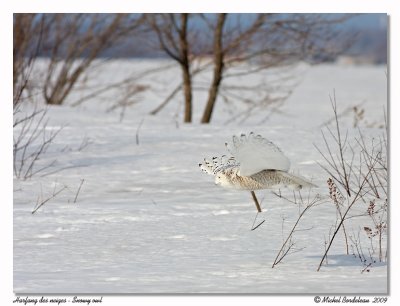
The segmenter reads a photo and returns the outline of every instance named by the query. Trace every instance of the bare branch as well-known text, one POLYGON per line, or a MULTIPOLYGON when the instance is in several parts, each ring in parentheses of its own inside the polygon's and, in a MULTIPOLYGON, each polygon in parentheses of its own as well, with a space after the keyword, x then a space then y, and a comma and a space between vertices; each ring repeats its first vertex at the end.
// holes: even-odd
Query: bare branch
MULTIPOLYGON (((294 200, 288 200, 292 203, 297 204, 299 203, 299 209, 301 205, 305 205, 304 209, 300 212, 298 217, 287 237, 284 241, 279 251, 276 256, 274 261, 271 268, 273 268, 282 261, 282 259, 286 257, 295 244, 292 239, 293 239, 293 235, 296 231, 297 226, 302 218, 309 209, 321 202, 322 198, 318 195, 315 196, 313 200, 310 201, 310 192, 308 195, 307 202, 304 201, 300 191, 299 192, 299 196, 300 202, 297 202, 294 194, 294 200)), ((275 193, 277 196, 282 198, 282 196, 275 193)))
POLYGON ((36 213, 36 211, 42 207, 45 204, 54 198, 63 191, 68 188, 67 186, 63 186, 57 191, 53 192, 53 194, 49 197, 45 199, 39 203, 37 203, 37 204, 32 212, 32 214, 36 213))
POLYGON ((79 186, 75 196, 73 204, 74 203, 76 203, 79 193, 84 182, 84 179, 81 179, 81 182, 79 186))

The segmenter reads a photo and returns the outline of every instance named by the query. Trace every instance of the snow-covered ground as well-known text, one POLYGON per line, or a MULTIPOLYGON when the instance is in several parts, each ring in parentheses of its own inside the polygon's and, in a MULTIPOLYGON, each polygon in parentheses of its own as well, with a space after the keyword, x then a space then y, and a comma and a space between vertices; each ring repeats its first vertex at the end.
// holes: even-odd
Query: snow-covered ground
MULTIPOLYGON (((325 249, 325 241, 337 219, 334 204, 327 203, 314 207, 305 214, 293 238, 298 251, 285 257, 275 268, 271 266, 283 242, 298 216, 299 207, 265 190, 257 192, 264 211, 257 219, 256 224, 265 219, 261 227, 251 231, 256 211, 249 192, 222 189, 214 184, 212 178, 202 173, 197 166, 204 158, 226 154, 224 143, 235 134, 253 131, 264 136, 280 147, 290 159, 292 171, 312 179, 319 187, 311 191, 311 197, 316 194, 327 195, 327 175, 316 162, 324 161, 314 146, 324 147, 320 127, 333 118, 329 97, 335 89, 339 111, 362 103, 366 116, 358 123, 365 136, 370 137, 382 134, 383 112, 387 98, 386 66, 350 66, 326 65, 311 67, 303 65, 295 70, 299 84, 284 105, 264 120, 251 117, 244 122, 226 123, 229 117, 222 102, 218 105, 213 122, 209 125, 183 124, 173 117, 181 95, 156 117, 146 114, 160 102, 160 91, 174 88, 179 70, 172 69, 142 82, 155 85, 138 96, 139 102, 127 110, 121 123, 119 112, 104 112, 112 104, 112 97, 103 97, 101 102, 91 101, 74 108, 68 105, 48 109, 48 131, 64 127, 49 149, 38 162, 38 166, 57 160, 49 172, 55 172, 43 177, 39 174, 28 180, 14 179, 14 291, 20 293, 286 293, 328 293, 385 294, 388 290, 386 262, 373 264, 369 272, 360 273, 365 268, 359 259, 345 253, 343 237, 340 233, 328 255, 328 264, 316 271, 325 249), (46 199, 64 186, 68 187, 43 205, 35 214, 31 213, 37 201, 46 199), (136 142, 137 130, 142 121, 138 145, 136 142), (82 180, 84 180, 75 204, 75 199, 82 180)), ((132 61, 111 63, 96 78, 103 79, 156 64, 132 61)), ((356 235, 369 221, 365 218, 354 218, 347 229, 356 235)), ((352 126, 354 114, 350 111, 343 115, 343 128, 349 128, 351 136, 358 132, 352 126)), ((205 93, 195 94, 194 117, 197 123, 201 115, 201 102, 205 93)), ((292 198, 292 192, 282 190, 282 194, 292 198)))

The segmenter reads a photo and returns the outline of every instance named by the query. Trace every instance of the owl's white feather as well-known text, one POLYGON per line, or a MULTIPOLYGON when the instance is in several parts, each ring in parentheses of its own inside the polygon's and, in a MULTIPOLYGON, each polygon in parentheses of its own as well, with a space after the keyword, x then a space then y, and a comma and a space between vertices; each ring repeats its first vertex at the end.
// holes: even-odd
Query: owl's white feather
POLYGON ((233 140, 232 145, 226 144, 230 152, 235 158, 240 165, 238 174, 242 176, 250 176, 264 170, 275 170, 288 171, 290 167, 290 162, 289 160, 276 145, 259 135, 255 135, 254 133, 251 133, 247 136, 243 134, 239 137, 233 135, 233 140))
POLYGON ((204 159, 204 163, 199 164, 202 171, 208 174, 215 176, 215 183, 224 187, 255 191, 253 190, 276 188, 286 187, 296 190, 306 187, 315 187, 315 185, 302 177, 288 173, 290 165, 290 161, 277 146, 259 135, 255 136, 253 132, 247 136, 243 134, 239 137, 233 136, 233 143, 226 145, 233 156, 229 158, 225 156, 219 157, 214 157, 210 160, 204 159))

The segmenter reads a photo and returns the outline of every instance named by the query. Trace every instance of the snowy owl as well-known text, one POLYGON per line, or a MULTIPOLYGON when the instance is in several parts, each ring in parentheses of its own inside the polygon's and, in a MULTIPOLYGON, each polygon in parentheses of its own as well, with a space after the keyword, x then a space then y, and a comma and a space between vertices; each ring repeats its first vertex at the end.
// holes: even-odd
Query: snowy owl
POLYGON ((252 196, 257 208, 258 212, 262 211, 254 192, 255 190, 266 189, 276 189, 286 187, 294 190, 298 190, 304 187, 316 187, 315 185, 303 178, 289 173, 290 161, 277 146, 260 135, 255 135, 252 131, 247 137, 244 133, 239 137, 233 135, 233 141, 231 145, 225 143, 229 151, 233 156, 229 158, 225 155, 219 158, 214 156, 211 162, 204 158, 204 163, 200 163, 199 166, 203 172, 215 176, 215 184, 224 187, 251 191, 252 196))

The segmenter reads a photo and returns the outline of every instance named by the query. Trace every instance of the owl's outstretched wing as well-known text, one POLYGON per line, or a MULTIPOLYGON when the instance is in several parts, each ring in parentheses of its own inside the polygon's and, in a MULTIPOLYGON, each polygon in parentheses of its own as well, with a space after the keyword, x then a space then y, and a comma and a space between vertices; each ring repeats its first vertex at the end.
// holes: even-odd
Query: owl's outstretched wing
POLYGON ((243 134, 239 137, 233 135, 233 143, 230 145, 226 144, 230 152, 235 158, 240 165, 240 176, 250 176, 263 170, 275 170, 288 171, 290 167, 290 162, 289 160, 276 145, 259 135, 256 135, 252 132, 247 136, 243 134))
POLYGON ((213 175, 225 169, 235 167, 233 166, 238 166, 238 165, 233 156, 229 158, 225 155, 224 155, 220 157, 213 157, 211 161, 205 158, 203 163, 199 163, 199 166, 202 171, 208 174, 213 175))

